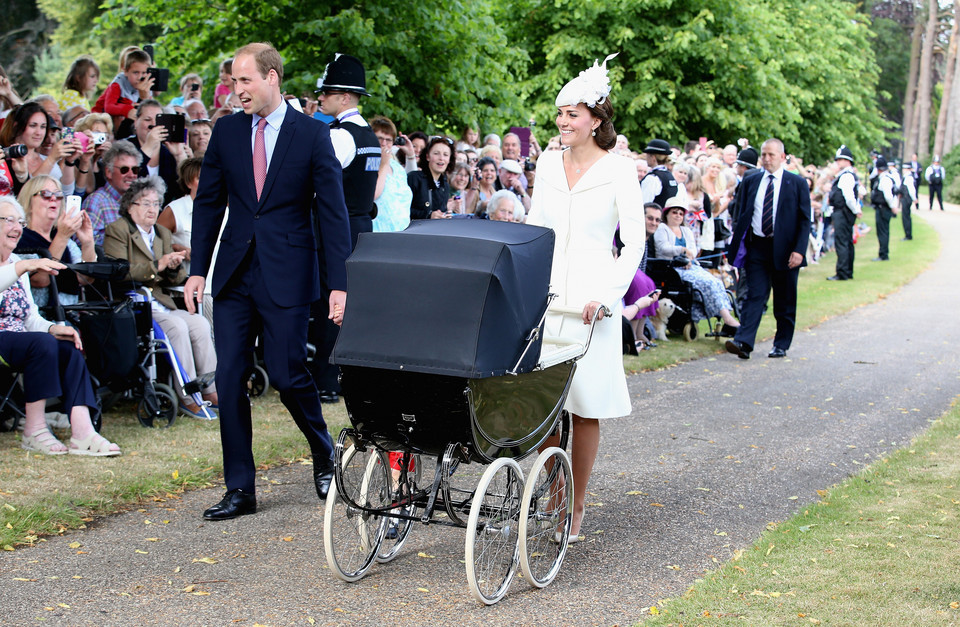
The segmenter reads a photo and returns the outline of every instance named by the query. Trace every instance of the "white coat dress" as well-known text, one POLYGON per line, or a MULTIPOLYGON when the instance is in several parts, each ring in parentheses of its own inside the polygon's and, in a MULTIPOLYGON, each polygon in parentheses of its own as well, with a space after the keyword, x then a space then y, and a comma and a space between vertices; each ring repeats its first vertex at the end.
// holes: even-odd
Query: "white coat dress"
MULTIPOLYGON (((582 309, 589 301, 598 301, 610 308, 614 315, 598 322, 588 353, 579 362, 564 409, 584 418, 612 418, 631 414, 631 404, 622 363, 621 300, 635 274, 643 255, 646 239, 642 198, 634 161, 609 152, 587 170, 571 190, 568 185, 562 161, 562 150, 542 153, 537 164, 537 179, 527 223, 554 229, 556 240, 551 276, 551 291, 558 294, 555 304, 582 309), (618 259, 614 257, 614 234, 619 222, 624 247, 618 259)), ((589 327, 573 316, 549 315, 546 322, 546 334, 577 338, 585 342, 589 327)))

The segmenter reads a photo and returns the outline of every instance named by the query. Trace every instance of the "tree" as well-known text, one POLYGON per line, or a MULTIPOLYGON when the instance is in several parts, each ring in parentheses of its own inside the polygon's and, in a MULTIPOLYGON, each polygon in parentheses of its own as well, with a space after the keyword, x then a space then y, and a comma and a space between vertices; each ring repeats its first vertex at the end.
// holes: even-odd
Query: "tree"
POLYGON ((162 27, 157 40, 159 59, 173 68, 173 75, 192 69, 212 79, 217 63, 252 38, 273 43, 285 60, 284 89, 295 94, 312 91, 333 53, 351 53, 362 60, 367 71, 367 90, 373 95, 363 101, 364 111, 387 115, 406 133, 417 129, 458 133, 464 123, 481 119, 497 126, 517 117, 520 106, 514 72, 527 62, 522 51, 510 45, 503 31, 492 18, 490 0, 437 0, 419 3, 391 0, 363 3, 325 1, 310 3, 288 0, 263 3, 246 0, 223 0, 215 6, 184 0, 106 0, 107 10, 100 20, 100 27, 110 29, 137 22, 143 14, 162 27))
POLYGON ((923 41, 921 47, 921 55, 918 78, 916 105, 918 111, 916 152, 920 161, 926 161, 929 155, 930 145, 929 137, 930 131, 930 116, 932 92, 932 69, 934 45, 936 36, 939 13, 939 7, 938 0, 928 0, 927 18, 923 41))
POLYGON ((744 136, 757 143, 770 135, 783 138, 790 151, 816 161, 828 158, 842 142, 863 153, 882 138, 884 123, 877 111, 876 90, 878 72, 869 44, 867 19, 851 4, 817 0, 806 2, 792 0, 776 3, 723 0, 611 0, 603 3, 578 0, 527 0, 511 10, 510 38, 524 47, 531 60, 523 89, 539 119, 551 118, 553 98, 564 82, 598 58, 619 50, 621 55, 610 63, 617 128, 636 145, 656 136, 678 143, 704 135, 726 144, 744 136))
POLYGON ((951 102, 950 98, 956 73, 957 43, 958 28, 960 28, 960 7, 955 2, 954 9, 955 13, 950 33, 949 44, 944 73, 943 92, 936 128, 934 147, 934 154, 940 155, 949 150, 953 145, 945 146, 947 139, 948 118, 955 107, 951 102))

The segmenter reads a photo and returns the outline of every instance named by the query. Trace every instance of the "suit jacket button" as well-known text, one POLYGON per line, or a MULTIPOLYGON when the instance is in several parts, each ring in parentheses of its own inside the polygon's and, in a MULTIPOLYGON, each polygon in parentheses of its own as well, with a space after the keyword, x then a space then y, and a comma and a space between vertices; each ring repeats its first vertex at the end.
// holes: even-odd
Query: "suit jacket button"
POLYGON ((260 217, 260 215, 258 214, 254 216, 254 219, 259 219, 260 217))
POLYGON ((246 240, 248 241, 245 243, 250 244, 252 243, 252 240, 246 240))

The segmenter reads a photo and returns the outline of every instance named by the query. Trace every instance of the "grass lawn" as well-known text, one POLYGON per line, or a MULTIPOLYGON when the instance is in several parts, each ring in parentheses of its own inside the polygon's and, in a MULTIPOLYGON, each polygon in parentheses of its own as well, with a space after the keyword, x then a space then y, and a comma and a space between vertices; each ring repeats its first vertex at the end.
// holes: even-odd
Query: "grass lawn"
POLYGON ((772 523, 751 547, 735 553, 733 560, 697 581, 684 596, 661 603, 643 625, 824 625, 847 626, 878 625, 960 625, 960 485, 960 406, 955 406, 906 448, 896 451, 835 488, 821 491, 821 500, 781 524, 772 523))
MULTIPOLYGON (((0 432, 0 548, 13 551, 17 546, 34 544, 40 536, 82 526, 94 517, 109 514, 151 498, 164 498, 167 494, 212 484, 222 473, 218 424, 180 418, 170 430, 149 430, 139 426, 132 406, 121 406, 104 417, 104 434, 123 448, 124 456, 116 458, 49 457, 21 450, 18 435, 0 432)), ((828 318, 881 298, 918 274, 936 257, 940 246, 932 228, 921 220, 914 220, 914 242, 899 242, 902 233, 898 221, 891 230, 891 263, 870 263, 876 251, 876 237, 872 231, 857 245, 856 280, 851 282, 828 282, 823 279, 833 273, 834 258, 828 255, 821 264, 801 271, 797 327, 807 328, 828 318)), ((309 454, 305 441, 274 393, 254 401, 254 457, 263 468, 294 462, 309 454)), ((722 350, 722 345, 710 338, 685 343, 682 338, 660 343, 660 347, 624 361, 628 372, 656 369, 722 350)), ((348 421, 342 404, 335 406, 324 405, 325 416, 334 434, 348 421)), ((765 317, 758 338, 773 334, 772 316, 765 317)))

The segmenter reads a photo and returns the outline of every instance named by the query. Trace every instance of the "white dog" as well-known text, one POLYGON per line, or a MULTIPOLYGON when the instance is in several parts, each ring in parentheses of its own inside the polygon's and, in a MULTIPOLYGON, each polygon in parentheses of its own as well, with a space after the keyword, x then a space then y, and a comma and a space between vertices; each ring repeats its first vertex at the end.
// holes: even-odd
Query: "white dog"
POLYGON ((656 315, 651 317, 650 319, 655 331, 655 339, 662 341, 669 341, 666 334, 667 322, 676 310, 676 306, 673 301, 667 298, 663 298, 658 301, 659 305, 656 315))

